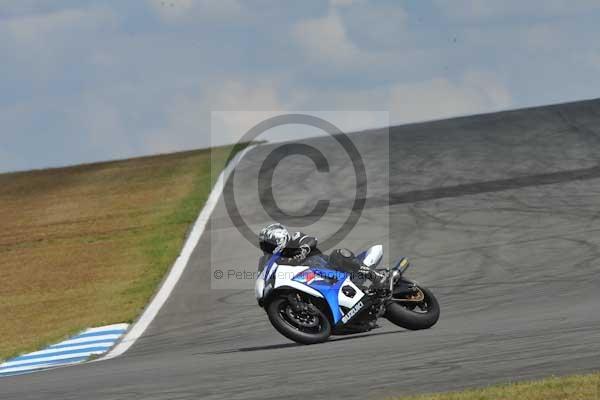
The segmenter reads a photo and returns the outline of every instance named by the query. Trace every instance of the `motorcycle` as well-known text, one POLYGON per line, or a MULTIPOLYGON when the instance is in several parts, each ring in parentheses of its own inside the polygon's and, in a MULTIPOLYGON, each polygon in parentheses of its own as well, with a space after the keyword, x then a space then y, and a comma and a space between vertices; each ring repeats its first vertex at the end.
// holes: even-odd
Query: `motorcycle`
POLYGON ((431 291, 417 282, 406 278, 404 275, 410 264, 406 258, 400 258, 392 268, 377 269, 383 255, 383 246, 375 245, 355 257, 364 266, 375 271, 386 273, 387 277, 384 286, 373 289, 362 286, 360 282, 363 278, 350 271, 342 269, 332 263, 330 258, 320 254, 308 257, 301 265, 289 265, 277 263, 283 260, 280 254, 273 254, 265 264, 255 283, 255 293, 259 306, 264 308, 273 327, 285 337, 300 344, 312 344, 324 342, 332 335, 342 335, 366 332, 377 327, 376 320, 382 316, 397 326, 411 330, 429 329, 438 321, 440 312, 439 303, 431 291))

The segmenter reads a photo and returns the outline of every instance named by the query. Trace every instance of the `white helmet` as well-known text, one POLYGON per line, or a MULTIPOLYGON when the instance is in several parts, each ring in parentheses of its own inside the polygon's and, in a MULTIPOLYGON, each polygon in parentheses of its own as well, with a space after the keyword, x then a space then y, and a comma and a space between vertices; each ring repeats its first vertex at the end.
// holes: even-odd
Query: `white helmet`
POLYGON ((287 245, 290 239, 290 235, 286 227, 281 224, 277 223, 273 223, 268 225, 261 230, 259 234, 259 242, 261 249, 270 253, 274 253, 283 250, 287 245))

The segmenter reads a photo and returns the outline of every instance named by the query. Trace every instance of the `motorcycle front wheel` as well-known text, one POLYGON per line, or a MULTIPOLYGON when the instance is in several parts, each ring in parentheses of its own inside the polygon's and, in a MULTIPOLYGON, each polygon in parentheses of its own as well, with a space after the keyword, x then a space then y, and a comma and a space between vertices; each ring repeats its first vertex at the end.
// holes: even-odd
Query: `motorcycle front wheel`
POLYGON ((284 336, 291 340, 301 344, 314 344, 323 342, 327 340, 331 333, 331 325, 326 315, 316 307, 305 303, 300 303, 308 307, 298 307, 298 304, 293 304, 287 296, 279 296, 271 301, 267 307, 267 313, 270 321, 274 328, 284 336))
POLYGON ((419 301, 413 301, 414 299, 393 296, 394 300, 400 300, 400 302, 395 301, 389 302, 386 306, 385 318, 396 325, 411 330, 417 330, 428 329, 437 323, 440 315, 440 307, 438 301, 430 290, 422 286, 418 286, 417 294, 421 300, 419 301))

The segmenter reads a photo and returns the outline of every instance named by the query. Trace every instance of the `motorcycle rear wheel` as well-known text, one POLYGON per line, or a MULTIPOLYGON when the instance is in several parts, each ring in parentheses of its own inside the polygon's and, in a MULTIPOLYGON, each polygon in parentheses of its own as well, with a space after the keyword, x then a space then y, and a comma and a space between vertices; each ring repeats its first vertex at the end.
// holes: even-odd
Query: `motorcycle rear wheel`
POLYGON ((331 325, 326 315, 314 305, 309 312, 303 314, 296 311, 289 299, 285 296, 279 296, 271 301, 267 307, 267 313, 270 321, 274 328, 284 336, 291 340, 301 344, 314 344, 326 341, 331 334, 331 325))
POLYGON ((422 286, 418 287, 425 297, 421 303, 413 303, 409 302, 403 303, 391 302, 386 305, 386 311, 384 315, 389 321, 403 328, 411 330, 417 330, 428 329, 437 323, 440 315, 440 307, 438 301, 430 290, 422 286))

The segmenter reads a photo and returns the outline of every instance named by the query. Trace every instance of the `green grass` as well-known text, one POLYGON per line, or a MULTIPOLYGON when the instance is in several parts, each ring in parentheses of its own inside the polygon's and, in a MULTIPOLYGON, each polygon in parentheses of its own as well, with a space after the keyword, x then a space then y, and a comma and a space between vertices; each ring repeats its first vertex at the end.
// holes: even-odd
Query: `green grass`
POLYGON ((455 392, 389 398, 389 400, 514 400, 600 400, 600 372, 586 375, 577 375, 562 377, 553 377, 541 380, 513 383, 455 392))
POLYGON ((0 276, 2 283, 0 287, 0 360, 54 343, 87 327, 132 321, 137 317, 180 252, 187 233, 211 191, 214 181, 227 161, 245 145, 239 145, 157 156, 55 169, 6 174, 0 174, 0 276))

